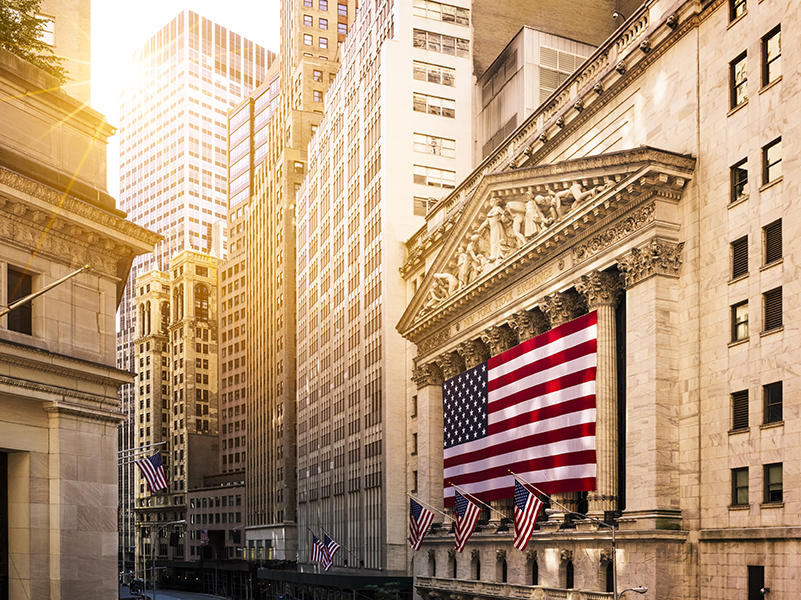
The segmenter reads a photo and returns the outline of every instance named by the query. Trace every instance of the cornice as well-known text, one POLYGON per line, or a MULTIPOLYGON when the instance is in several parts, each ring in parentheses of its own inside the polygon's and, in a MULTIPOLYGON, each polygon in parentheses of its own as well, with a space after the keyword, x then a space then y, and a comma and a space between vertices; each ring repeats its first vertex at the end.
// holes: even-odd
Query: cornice
POLYGON ((44 404, 44 411, 52 416, 80 418, 79 419, 98 421, 111 424, 116 426, 127 418, 125 414, 93 409, 77 405, 69 405, 59 402, 53 402, 44 404))
MULTIPOLYGON (((104 406, 119 408, 119 404, 114 395, 114 402, 110 402, 107 397, 99 396, 77 392, 58 386, 52 386, 6 376, 0 376, 0 385, 5 385, 11 388, 16 388, 32 392, 45 394, 62 398, 71 398, 77 401, 92 403, 101 407, 104 406)), ((110 412, 101 408, 97 409, 91 408, 76 404, 73 408, 98 412, 110 412)))

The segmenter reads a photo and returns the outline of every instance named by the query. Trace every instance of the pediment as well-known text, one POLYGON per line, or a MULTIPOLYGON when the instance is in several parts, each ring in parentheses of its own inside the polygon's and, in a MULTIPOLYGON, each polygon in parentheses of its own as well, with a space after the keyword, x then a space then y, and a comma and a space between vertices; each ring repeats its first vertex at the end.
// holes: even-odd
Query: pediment
MULTIPOLYGON (((403 336, 416 342, 474 305, 495 288, 500 289, 523 270, 531 271, 587 237, 597 223, 611 215, 619 215, 622 219, 655 195, 677 203, 684 187, 694 171, 695 158, 646 147, 552 164, 493 173, 484 177, 460 207, 452 227, 397 327, 403 336)), ((433 240, 439 234, 432 230, 427 236, 433 240)))

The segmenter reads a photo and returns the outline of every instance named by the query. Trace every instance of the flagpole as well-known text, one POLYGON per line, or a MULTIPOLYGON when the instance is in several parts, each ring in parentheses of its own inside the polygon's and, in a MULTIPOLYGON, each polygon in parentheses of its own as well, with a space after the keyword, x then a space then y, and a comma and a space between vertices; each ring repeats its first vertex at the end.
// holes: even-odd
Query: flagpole
POLYGON ((445 513, 437 509, 431 505, 425 502, 418 498, 413 496, 407 491, 405 491, 405 494, 416 501, 426 506, 430 509, 453 522, 456 520, 445 513))
MULTIPOLYGON (((348 548, 348 547, 341 543, 337 542, 343 548, 352 556, 359 562, 360 566, 364 566, 364 561, 357 555, 348 548)), ((320 525, 321 530, 331 539, 334 540, 333 536, 332 536, 320 525)))
POLYGON ((487 508, 491 511, 499 515, 505 519, 509 517, 501 512, 482 501, 477 498, 462 488, 456 485, 449 481, 449 485, 460 491, 464 495, 465 495, 474 500, 479 504, 487 508))

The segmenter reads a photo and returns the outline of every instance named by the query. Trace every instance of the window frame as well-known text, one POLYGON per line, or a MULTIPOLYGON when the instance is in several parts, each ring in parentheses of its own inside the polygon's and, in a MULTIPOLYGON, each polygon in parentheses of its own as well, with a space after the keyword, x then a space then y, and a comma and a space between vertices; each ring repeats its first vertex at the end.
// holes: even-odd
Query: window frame
POLYGON ((763 179, 763 186, 774 182, 782 178, 781 166, 782 160, 782 138, 781 136, 762 147, 763 179), (771 150, 778 146, 779 158, 770 163, 769 155, 771 150), (778 173, 774 173, 771 177, 771 169, 773 169, 778 167, 778 173))
POLYGON ((763 245, 764 267, 781 261, 783 257, 782 220, 781 218, 763 227, 763 245))
POLYGON ((748 79, 747 62, 747 51, 745 51, 730 62, 729 70, 730 72, 730 109, 734 109, 747 103, 748 99, 747 88, 748 79), (742 65, 742 70, 739 72, 743 75, 742 80, 737 80, 739 66, 742 65), (742 90, 742 97, 737 95, 742 90))
POLYGON ((337 6, 337 12, 338 16, 342 16, 347 17, 348 15, 348 5, 346 4, 338 3, 337 6))
POLYGON ((746 389, 733 392, 730 395, 732 410, 732 431, 744 431, 749 429, 749 391, 746 389))
POLYGON ((308 46, 312 46, 313 48, 314 42, 313 35, 309 34, 303 34, 303 45, 308 46))
POLYGON ((733 241, 730 245, 731 251, 731 279, 735 280, 748 275, 749 271, 748 248, 748 236, 746 235, 733 241))
POLYGON ((328 38, 321 36, 318 39, 318 44, 319 48, 324 49, 328 49, 328 38))
POLYGON ((783 423, 783 382, 779 381, 763 385, 763 425, 783 423))
POLYGON ((303 25, 309 27, 313 27, 313 17, 310 15, 304 14, 303 17, 303 25))
POLYGON ((763 502, 766 504, 774 504, 783 503, 783 463, 771 463, 763 466, 763 502), (775 477, 778 471, 778 479, 775 477))
POLYGON ((748 326, 749 320, 748 301, 747 299, 738 303, 731 305, 731 343, 745 341, 749 339, 749 330, 748 326), (738 320, 738 313, 737 308, 745 307, 746 311, 744 319, 738 320), (744 332, 739 332, 744 327, 744 332))
POLYGON ((319 18, 318 21, 318 28, 321 30, 328 30, 328 19, 326 18, 319 18))
POLYGON ((747 12, 747 0, 730 0, 730 12, 729 16, 730 18, 730 22, 732 22, 747 12))
MULTIPOLYGON (((36 274, 32 273, 26 269, 6 263, 5 268, 5 304, 9 305, 34 293, 37 287, 36 282, 36 274), (12 289, 12 272, 17 283, 12 289)), ((5 315, 5 329, 22 335, 34 336, 34 322, 35 318, 33 300, 20 305, 5 315)))
POLYGON ((779 286, 763 293, 763 331, 768 332, 777 330, 783 328, 783 288, 779 286))
POLYGON ((749 505, 749 468, 747 467, 731 468, 731 507, 741 507, 749 505), (744 490, 745 496, 745 501, 743 502, 740 496, 744 490), (745 475, 744 482, 738 476, 742 475, 745 475))
POLYGON ((730 203, 732 204, 749 199, 748 184, 748 159, 744 158, 730 167, 730 203), (744 178, 740 177, 742 173, 746 174, 744 178))
POLYGON ((762 88, 766 87, 781 78, 781 25, 778 25, 764 36, 761 41, 762 51, 762 88), (769 59, 768 55, 771 42, 778 37, 778 54, 772 58, 769 59), (771 66, 777 63, 776 68, 779 71, 771 76, 771 66))

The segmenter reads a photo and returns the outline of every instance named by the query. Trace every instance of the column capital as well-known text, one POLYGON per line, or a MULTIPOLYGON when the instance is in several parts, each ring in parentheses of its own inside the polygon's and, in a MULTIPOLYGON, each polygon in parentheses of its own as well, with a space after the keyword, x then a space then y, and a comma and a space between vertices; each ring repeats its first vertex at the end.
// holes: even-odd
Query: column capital
POLYGON ((440 369, 435 363, 426 363, 413 369, 412 378, 418 389, 432 385, 441 385, 443 382, 443 377, 440 369))
POLYGON ((497 549, 496 552, 496 560, 499 561, 506 560, 507 556, 507 551, 504 549, 497 549))
POLYGON ((592 310, 600 306, 610 306, 614 307, 617 303, 624 287, 622 279, 618 273, 606 272, 594 272, 582 276, 579 280, 575 282, 575 286, 578 291, 586 300, 589 309, 592 310))
POLYGON ((586 301, 577 293, 561 292, 557 292, 543 298, 540 302, 540 308, 548 317, 552 327, 563 324, 579 316, 586 308, 586 301))
POLYGON ((464 359, 456 352, 447 352, 434 358, 434 360, 440 369, 444 380, 450 379, 465 370, 464 359))
POLYGON ((524 310, 510 316, 509 320, 509 324, 512 329, 517 335, 519 342, 523 342, 547 331, 550 325, 548 319, 541 310, 535 308, 532 310, 524 310))
POLYGON ((484 343, 480 340, 469 340, 464 342, 457 347, 458 353, 464 360, 466 370, 472 368, 489 359, 489 353, 484 343))
POLYGON ((655 238, 642 248, 633 248, 627 253, 617 258, 620 271, 624 274, 626 287, 630 287, 654 275, 662 275, 677 278, 682 261, 681 254, 685 242, 675 244, 660 240, 655 238))
POLYGON ((487 347, 491 356, 495 356, 511 348, 517 344, 517 337, 509 326, 505 325, 491 326, 480 334, 481 339, 487 347))

